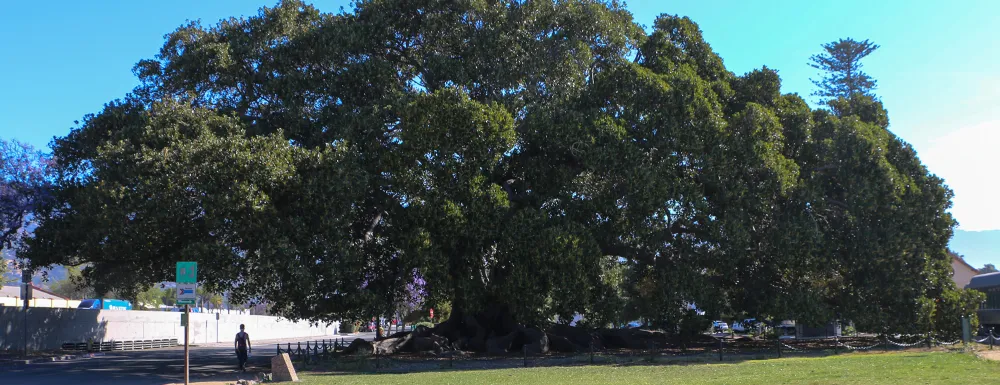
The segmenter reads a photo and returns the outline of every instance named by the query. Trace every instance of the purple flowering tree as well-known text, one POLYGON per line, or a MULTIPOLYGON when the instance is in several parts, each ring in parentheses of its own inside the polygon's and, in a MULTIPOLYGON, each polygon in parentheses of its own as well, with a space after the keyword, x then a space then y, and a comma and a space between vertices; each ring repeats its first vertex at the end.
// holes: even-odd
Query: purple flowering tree
MULTIPOLYGON (((0 250, 7 250, 9 255, 10 250, 17 250, 29 236, 38 214, 51 195, 52 177, 51 178, 52 162, 51 158, 27 144, 16 141, 0 139, 0 250)), ((0 269, 11 270, 11 263, 0 263, 0 269)), ((6 273, 0 270, 0 274, 6 273)))
POLYGON ((422 307, 427 297, 426 282, 423 276, 418 269, 413 269, 411 275, 410 280, 405 286, 400 311, 404 316, 409 313, 419 309, 422 307))

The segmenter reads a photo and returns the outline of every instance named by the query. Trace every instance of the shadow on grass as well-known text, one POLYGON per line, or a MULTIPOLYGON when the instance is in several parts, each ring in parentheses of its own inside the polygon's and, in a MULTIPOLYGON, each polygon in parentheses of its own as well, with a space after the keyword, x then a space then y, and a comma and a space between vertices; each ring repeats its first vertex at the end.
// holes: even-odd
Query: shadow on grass
POLYGON ((525 357, 517 355, 495 356, 438 357, 430 356, 382 357, 342 357, 326 362, 312 363, 296 362, 295 366, 300 373, 315 375, 384 375, 436 372, 489 370, 524 368, 603 366, 615 367, 634 366, 670 366, 732 364, 750 361, 779 360, 783 358, 814 358, 857 353, 833 350, 782 352, 782 357, 778 358, 778 351, 770 351, 734 353, 725 351, 720 361, 718 352, 703 351, 691 353, 634 352, 596 353, 592 356, 588 354, 565 355, 555 354, 525 357))

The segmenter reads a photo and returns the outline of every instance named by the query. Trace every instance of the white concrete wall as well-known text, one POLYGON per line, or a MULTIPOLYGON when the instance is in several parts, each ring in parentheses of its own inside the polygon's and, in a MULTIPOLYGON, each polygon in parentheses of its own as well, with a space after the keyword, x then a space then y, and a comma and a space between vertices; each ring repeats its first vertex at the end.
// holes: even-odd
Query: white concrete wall
MULTIPOLYGON (((175 338, 182 342, 184 329, 180 324, 181 312, 143 311, 126 311, 44 308, 32 308, 27 310, 28 342, 30 349, 58 349, 63 343, 76 342, 85 342, 92 338, 96 341, 118 341, 164 339, 175 338)), ((241 324, 245 324, 252 341, 285 338, 332 336, 337 331, 338 324, 313 326, 306 322, 294 322, 276 317, 232 314, 219 314, 216 320, 216 313, 191 313, 191 342, 199 343, 232 342, 241 324)), ((0 350, 19 350, 23 345, 24 312, 20 308, 0 307, 0 350)))
MULTIPOLYGON (((77 308, 82 301, 80 300, 45 299, 40 298, 36 298, 29 300, 29 307, 39 307, 62 308, 77 308)), ((23 306, 23 302, 21 298, 17 297, 0 297, 0 305, 12 307, 23 306)))

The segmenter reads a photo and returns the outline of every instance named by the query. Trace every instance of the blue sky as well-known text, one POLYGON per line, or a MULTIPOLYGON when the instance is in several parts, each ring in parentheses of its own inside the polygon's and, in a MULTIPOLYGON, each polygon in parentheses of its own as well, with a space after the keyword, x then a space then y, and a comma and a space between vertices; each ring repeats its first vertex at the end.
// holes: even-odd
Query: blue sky
MULTIPOLYGON (((1000 1, 964 1, 951 5, 928 1, 651 1, 628 2, 638 22, 649 26, 657 13, 685 14, 700 24, 706 39, 734 73, 743 73, 764 65, 778 70, 783 80, 783 91, 808 95, 814 88, 808 79, 817 73, 806 64, 809 56, 820 51, 820 44, 844 37, 870 39, 883 46, 864 62, 866 71, 880 81, 878 93, 890 112, 891 130, 914 145, 931 171, 945 178, 956 194, 953 212, 965 230, 1000 229, 1000 204, 993 196, 1000 182, 980 172, 1000 163, 1000 152, 993 149, 1000 141, 1000 89, 1000 22, 1000 1)), ((218 0, 174 0, 167 2, 118 1, 53 1, 44 4, 22 1, 5 3, 0 15, 0 88, 0 138, 13 138, 45 148, 52 137, 66 135, 75 120, 99 110, 104 103, 124 95, 137 84, 130 69, 136 61, 154 56, 167 34, 188 19, 199 19, 209 25, 224 17, 254 14, 260 6, 272 6, 276 1, 218 0)), ((321 11, 334 12, 342 6, 349 7, 348 0, 323 0, 313 2, 321 11)))

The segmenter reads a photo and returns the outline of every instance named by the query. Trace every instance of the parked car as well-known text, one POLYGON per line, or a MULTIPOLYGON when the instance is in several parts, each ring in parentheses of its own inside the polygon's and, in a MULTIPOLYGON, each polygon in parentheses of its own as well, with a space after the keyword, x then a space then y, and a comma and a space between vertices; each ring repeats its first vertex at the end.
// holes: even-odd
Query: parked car
POLYGON ((756 330, 760 326, 760 322, 753 318, 749 318, 744 320, 733 323, 732 328, 733 331, 741 333, 747 333, 756 330))
POLYGON ((713 321, 712 326, 713 332, 717 333, 728 332, 730 328, 729 329, 729 325, 725 322, 721 321, 716 320, 718 321, 713 321))

